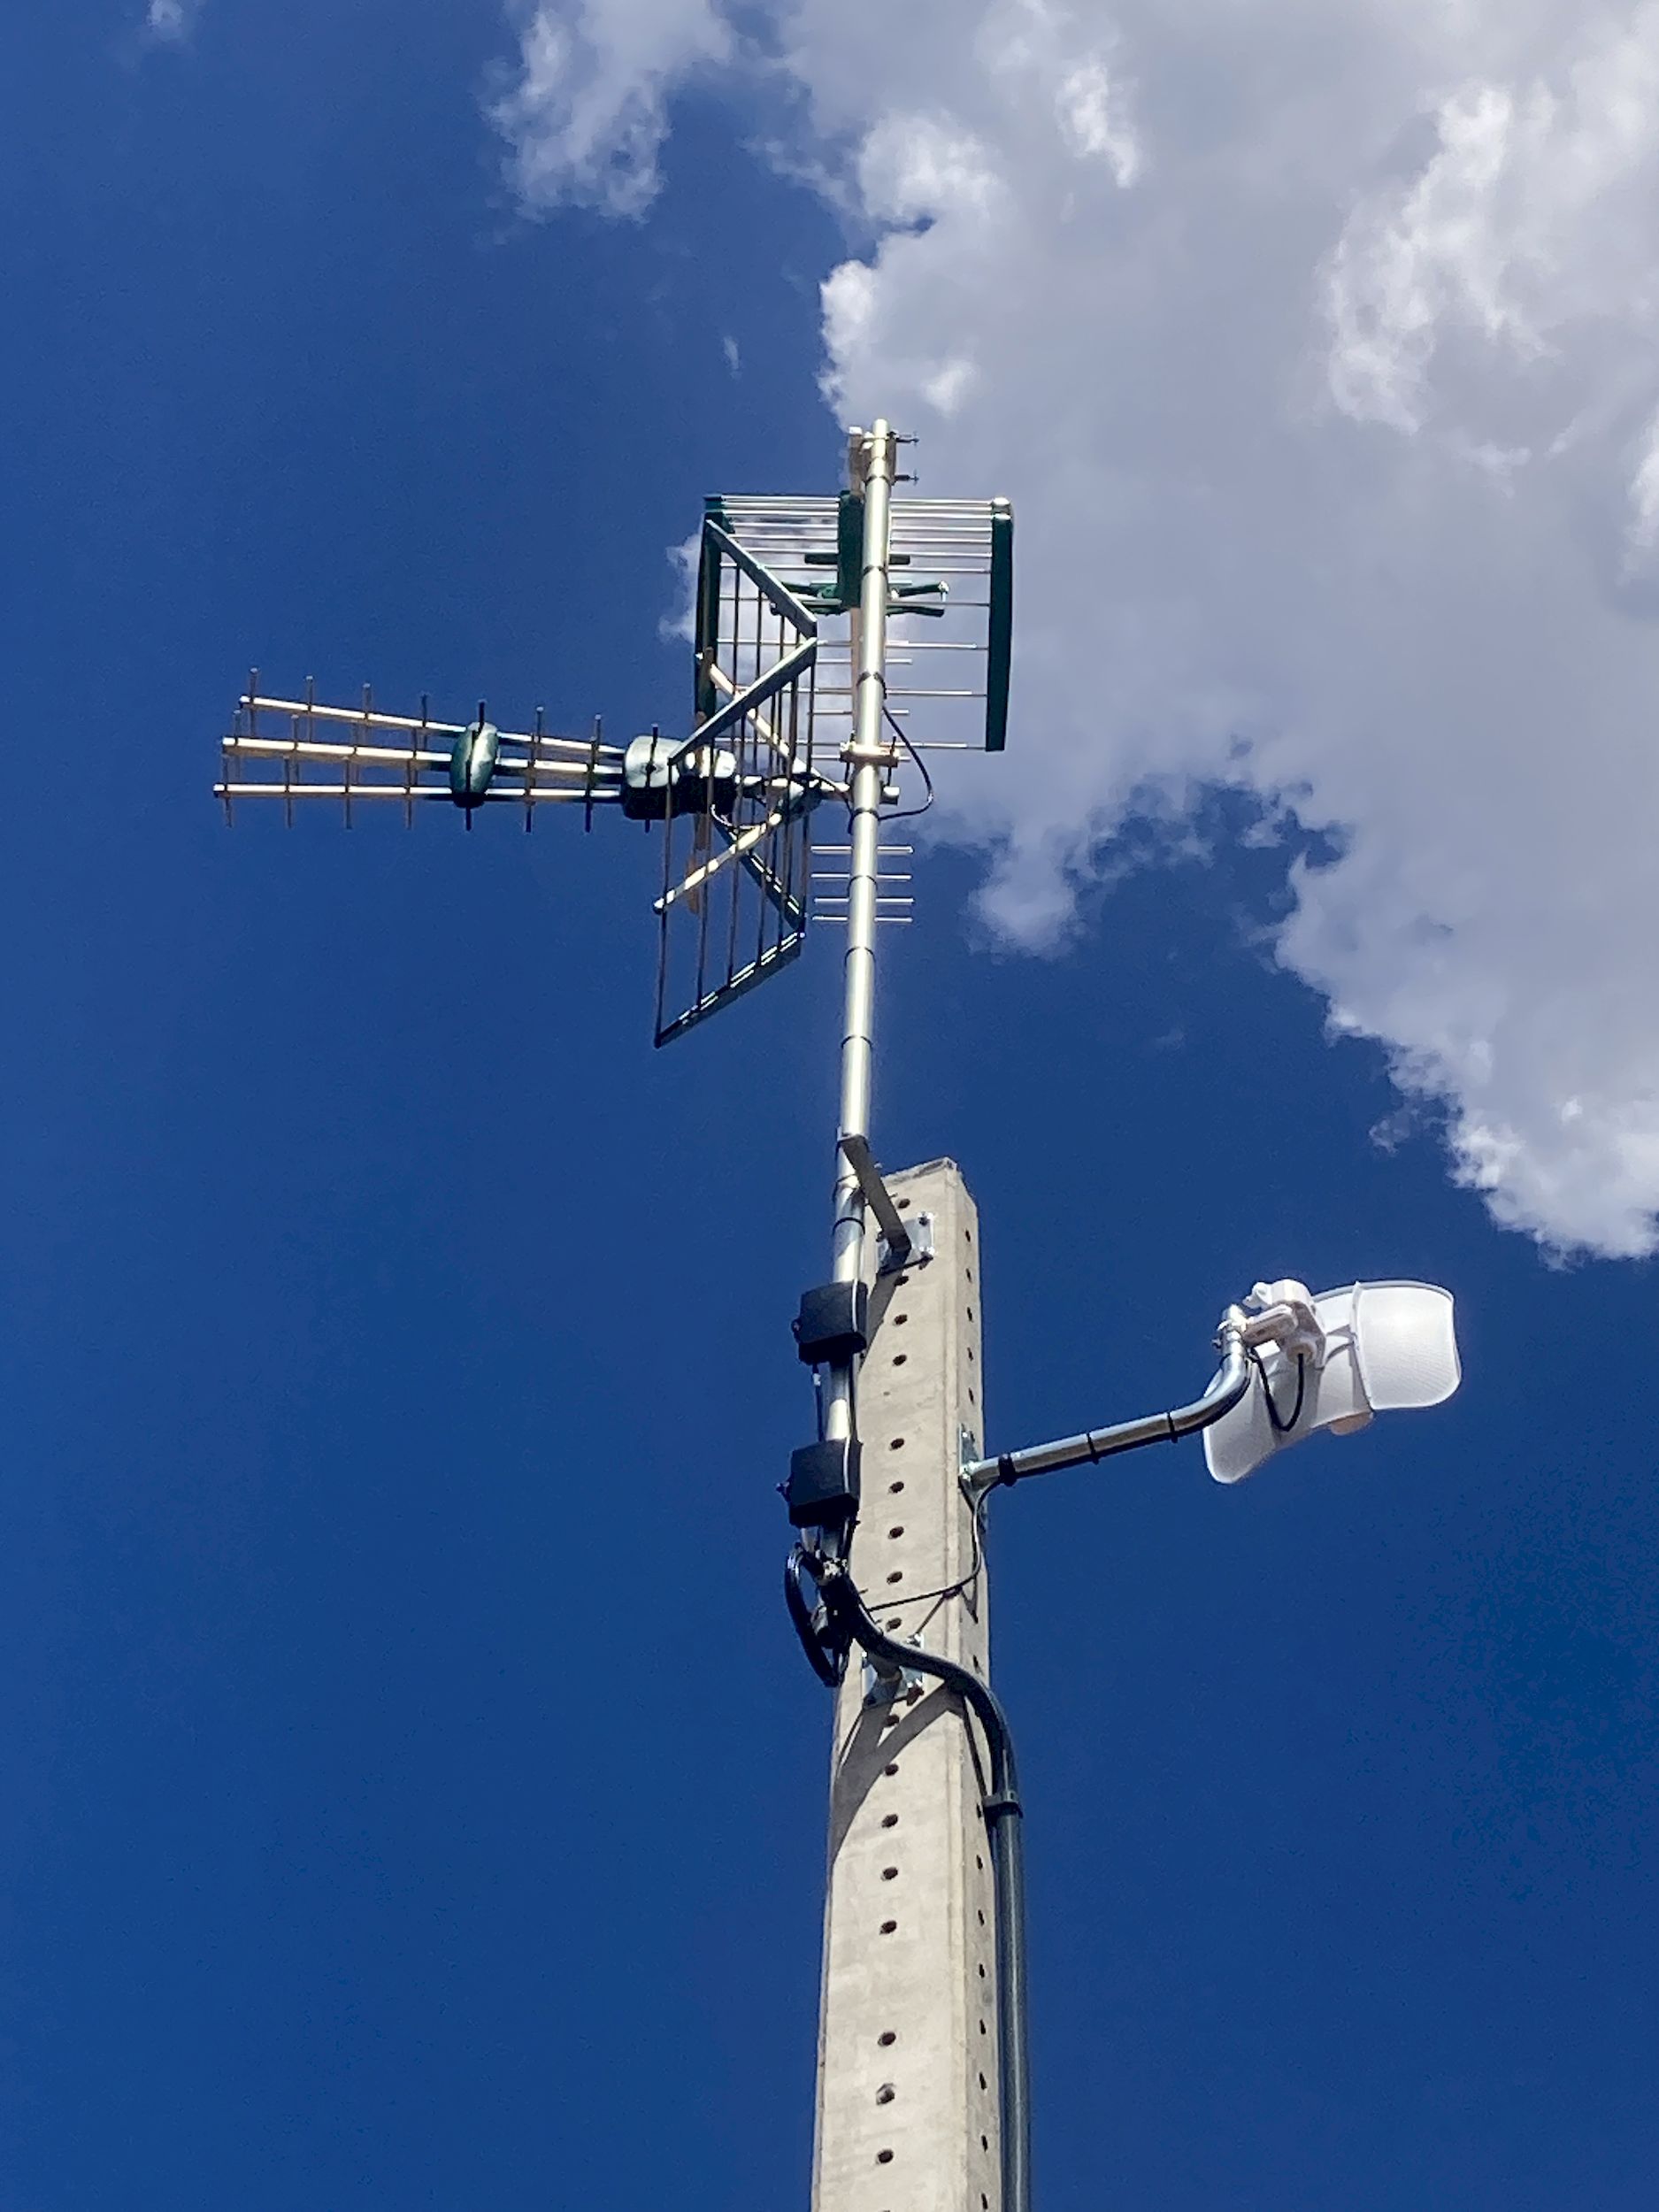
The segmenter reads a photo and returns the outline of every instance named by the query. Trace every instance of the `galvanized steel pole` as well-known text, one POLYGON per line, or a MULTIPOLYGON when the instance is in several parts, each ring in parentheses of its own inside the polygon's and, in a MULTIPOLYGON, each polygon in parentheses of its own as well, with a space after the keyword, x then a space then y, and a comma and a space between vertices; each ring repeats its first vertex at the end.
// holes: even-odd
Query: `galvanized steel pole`
MULTIPOLYGON (((897 441, 889 425, 879 419, 862 441, 864 537, 853 667, 854 730, 844 757, 850 771, 849 904, 844 972, 839 1138, 868 1138, 871 1108, 879 827, 892 754, 886 734, 887 694, 886 661, 889 599, 890 503, 897 441)), ((856 1282, 864 1271, 865 1200, 851 1163, 838 1143, 833 1245, 833 1279, 856 1282)), ((856 1436, 856 1361, 833 1363, 826 1376, 824 1436, 840 1442, 856 1436)))

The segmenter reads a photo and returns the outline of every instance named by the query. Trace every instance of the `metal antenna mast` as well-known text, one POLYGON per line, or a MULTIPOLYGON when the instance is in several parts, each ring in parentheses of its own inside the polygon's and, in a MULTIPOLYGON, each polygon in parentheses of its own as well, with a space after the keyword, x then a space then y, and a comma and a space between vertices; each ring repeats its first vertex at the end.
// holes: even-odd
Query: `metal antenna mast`
MULTIPOLYGON (((886 420, 878 420, 866 441, 850 440, 849 472, 854 495, 863 494, 864 527, 857 616, 852 633, 854 731, 846 756, 849 774, 849 857, 835 1208, 832 1255, 833 1280, 849 1286, 861 1282, 864 1263, 865 1202, 872 1079, 876 929, 880 816, 894 749, 888 732, 886 662, 890 586, 890 511, 897 442, 886 420)), ((829 1362, 825 1386, 825 1439, 838 1445, 856 1437, 856 1356, 849 1349, 829 1362)))
POLYGON ((1031 2212, 1021 1809, 1009 1723, 989 1683, 984 1518, 994 1489, 1202 1431, 1211 1474, 1233 1482, 1304 1435, 1361 1426, 1376 1409, 1438 1403, 1459 1379, 1449 1297, 1426 1285, 1383 1282, 1314 1296, 1290 1279, 1264 1284, 1222 1315, 1216 1378, 1189 1406, 986 1457, 978 1335, 983 1289, 973 1203, 954 1164, 941 1160, 885 1179, 871 1145, 876 929, 910 918, 909 872, 884 873, 882 833, 912 769, 933 796, 924 753, 1005 744, 1011 641, 1012 516, 1008 502, 898 497, 900 438, 883 420, 849 434, 849 483, 838 496, 718 497, 705 503, 696 592, 694 710, 689 732, 606 744, 597 720, 587 736, 496 727, 482 703, 466 723, 351 707, 264 694, 255 677, 222 743, 227 818, 242 799, 338 802, 349 822, 357 803, 449 802, 464 815, 517 805, 527 831, 547 805, 616 811, 663 833, 656 1042, 675 1039, 790 964, 814 921, 846 928, 831 1276, 801 1297, 796 1348, 820 1383, 818 1435, 793 1453, 785 1495, 796 1538, 784 1572, 788 1612, 809 1662, 836 1697, 812 2212, 1031 2212), (846 808, 847 843, 811 846, 810 822, 824 804, 846 808), (975 738, 949 735, 968 707, 975 738))

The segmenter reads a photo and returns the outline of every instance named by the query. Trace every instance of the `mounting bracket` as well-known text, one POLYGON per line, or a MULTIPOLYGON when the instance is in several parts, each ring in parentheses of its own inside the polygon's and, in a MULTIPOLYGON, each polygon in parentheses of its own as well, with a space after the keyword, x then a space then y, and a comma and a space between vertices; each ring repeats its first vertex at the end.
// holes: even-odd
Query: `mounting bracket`
POLYGON ((933 1257, 931 1216, 918 1216, 914 1229, 903 1220, 875 1164, 867 1138, 857 1134, 847 1134, 839 1139, 840 1148, 879 1228, 881 1241, 877 1270, 879 1276, 896 1272, 913 1263, 933 1257))
POLYGON ((910 1249, 907 1258, 894 1256, 884 1238, 878 1241, 878 1275, 895 1272, 905 1267, 925 1265, 935 1256, 933 1214, 924 1211, 911 1217, 906 1225, 909 1233, 910 1249))
POLYGON ((896 1702, 899 1699, 924 1687, 924 1678, 919 1672, 865 1655, 863 1669, 863 1701, 866 1708, 878 1708, 896 1702))

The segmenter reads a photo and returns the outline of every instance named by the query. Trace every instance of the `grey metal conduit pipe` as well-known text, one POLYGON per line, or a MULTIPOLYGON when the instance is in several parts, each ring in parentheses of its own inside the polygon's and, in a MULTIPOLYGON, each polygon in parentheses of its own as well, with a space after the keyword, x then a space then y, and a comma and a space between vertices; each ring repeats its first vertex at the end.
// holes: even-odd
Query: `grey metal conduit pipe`
POLYGON ((1011 1485, 1028 1477, 1098 1461, 1155 1442, 1176 1442, 1210 1425, 1238 1404, 1250 1386, 1252 1369, 1244 1340, 1245 1318, 1238 1308, 1228 1308, 1217 1338, 1223 1364, 1202 1397, 1185 1407, 972 1463, 964 1469, 963 1486, 974 1501, 995 1486, 1011 1485))
POLYGON ((824 1603, 832 1624, 877 1661, 933 1677, 956 1691, 981 1723, 990 1755, 991 1787, 982 1803, 993 1865, 997 1970, 998 2068, 1002 2212, 1030 2212, 1030 2082, 1023 1831, 1023 1816, 1011 1733, 1004 1709, 990 1687, 967 1668, 886 1635, 872 1619, 849 1575, 840 1565, 825 1563, 818 1572, 824 1603))

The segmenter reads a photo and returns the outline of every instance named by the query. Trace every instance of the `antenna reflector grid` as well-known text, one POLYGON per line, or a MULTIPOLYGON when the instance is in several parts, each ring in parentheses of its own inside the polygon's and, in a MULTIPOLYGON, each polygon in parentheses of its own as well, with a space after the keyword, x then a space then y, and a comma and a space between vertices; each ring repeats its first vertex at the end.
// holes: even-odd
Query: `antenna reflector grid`
POLYGON ((801 596, 726 525, 722 502, 710 502, 703 524, 696 593, 694 727, 672 756, 677 772, 665 778, 656 1039, 659 1046, 683 1033, 789 964, 803 948, 811 888, 808 841, 812 810, 832 787, 816 770, 814 757, 818 620, 801 596))
MULTIPOLYGON (((887 695, 895 718, 917 749, 1002 750, 1006 741, 1012 640, 1013 512, 1007 499, 968 501, 894 497, 890 509, 892 596, 888 617, 887 695)), ((858 578, 849 557, 862 531, 862 496, 854 490, 836 498, 732 497, 714 503, 723 526, 815 614, 849 614, 854 610, 858 578)), ((844 703, 850 718, 852 682, 850 633, 838 626, 821 644, 818 695, 822 711, 844 703)))

